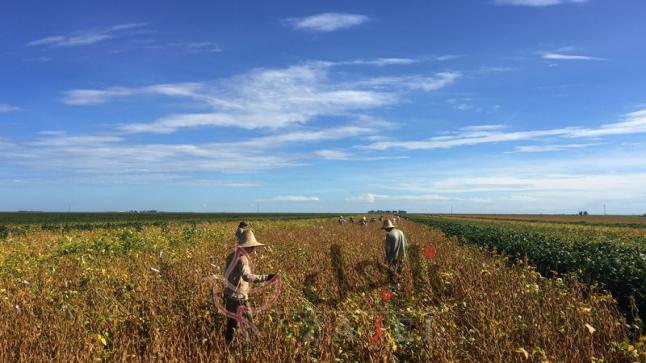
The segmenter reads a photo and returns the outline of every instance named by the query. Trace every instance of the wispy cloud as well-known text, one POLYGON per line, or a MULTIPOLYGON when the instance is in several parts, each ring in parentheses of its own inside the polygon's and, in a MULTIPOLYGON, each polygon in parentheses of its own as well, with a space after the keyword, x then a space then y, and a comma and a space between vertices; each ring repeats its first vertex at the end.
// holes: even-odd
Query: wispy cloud
POLYGON ((360 25, 370 20, 368 16, 359 14, 337 13, 324 13, 306 17, 286 19, 286 23, 298 30, 304 30, 318 32, 330 32, 360 25))
POLYGON ((538 54, 540 54, 543 59, 550 60, 563 60, 567 61, 584 60, 604 60, 604 58, 595 57, 582 55, 577 55, 565 54, 549 52, 542 52, 538 54))
POLYGON ((79 89, 67 91, 63 93, 63 102, 72 105, 91 105, 102 104, 118 98, 123 98, 138 95, 158 95, 180 97, 180 96, 191 97, 197 97, 200 90, 204 88, 204 85, 200 83, 177 83, 173 84, 160 84, 139 88, 117 87, 111 87, 103 90, 85 89, 79 89))
POLYGON ((499 170, 494 172, 479 170, 465 177, 451 178, 445 178, 427 182, 426 187, 444 193, 506 193, 510 195, 530 197, 536 199, 577 198, 581 197, 596 198, 625 198, 643 193, 643 184, 646 179, 646 174, 638 172, 629 173, 583 174, 563 174, 551 173, 540 175, 543 171, 532 173, 517 169, 504 172, 499 170))
POLYGON ((464 57, 462 56, 464 55, 454 54, 449 54, 445 55, 437 56, 433 57, 434 60, 442 62, 456 59, 464 57))
POLYGON ((43 63, 51 61, 53 59, 50 57, 44 56, 40 56, 38 57, 31 57, 23 58, 24 63, 25 62, 34 63, 43 63))
POLYGON ((322 62, 310 62, 305 64, 279 69, 258 69, 238 76, 211 82, 204 82, 154 85, 136 88, 122 87, 111 87, 103 90, 81 89, 64 92, 63 102, 75 105, 90 105, 104 103, 115 99, 146 95, 158 95, 189 98, 209 108, 210 112, 174 114, 164 116, 154 121, 123 124, 119 130, 128 133, 171 133, 183 128, 212 127, 232 127, 248 129, 268 128, 272 129, 305 124, 314 119, 325 116, 357 117, 361 112, 396 103, 407 92, 417 91, 430 92, 450 85, 461 76, 459 72, 441 72, 431 76, 414 75, 370 78, 348 81, 333 79, 332 64, 322 62))
POLYGON ((484 75, 486 74, 503 73, 510 72, 516 70, 516 68, 510 67, 489 66, 487 67, 482 67, 477 70, 476 73, 484 75))
POLYGON ((341 127, 313 130, 305 130, 295 131, 267 136, 253 138, 245 142, 237 143, 236 144, 249 147, 262 148, 273 148, 289 144, 312 143, 327 140, 336 140, 350 138, 365 135, 373 134, 377 132, 375 128, 360 126, 341 126, 341 127))
POLYGON ((91 45, 121 36, 127 35, 128 31, 132 31, 133 29, 145 27, 148 23, 125 23, 106 28, 82 31, 74 34, 50 36, 32 41, 26 44, 29 46, 39 46, 62 47, 74 47, 91 45))
POLYGON ((373 203, 379 201, 444 201, 448 201, 453 198, 435 194, 423 194, 401 195, 393 195, 379 194, 367 193, 356 196, 352 196, 347 198, 346 200, 351 201, 356 201, 360 202, 373 203))
POLYGON ((494 4, 503 5, 526 6, 535 7, 543 7, 557 5, 561 4, 576 3, 585 3, 590 0, 494 0, 493 2, 494 4))
MULTIPOLYGON (((218 43, 210 41, 204 41, 200 42, 177 42, 169 44, 169 47, 173 47, 183 49, 190 53, 217 53, 222 51, 222 49, 218 43)), ((157 45, 153 45, 153 47, 159 47, 163 48, 163 46, 157 45)))
POLYGON ((308 153, 285 152, 282 148, 300 144, 313 144, 319 142, 359 137, 375 133, 376 129, 364 126, 344 126, 313 130, 299 130, 239 140, 231 140, 220 142, 192 143, 153 143, 133 142, 123 135, 70 135, 64 132, 52 131, 42 132, 39 139, 21 143, 0 140, 0 162, 4 165, 15 165, 69 175, 73 174, 89 176, 96 175, 114 175, 114 176, 138 174, 142 175, 142 181, 146 180, 146 175, 158 176, 163 173, 168 178, 174 176, 181 179, 187 173, 199 173, 214 172, 226 174, 238 174, 293 167, 305 164, 312 156, 308 153))
POLYGON ((406 156, 367 156, 360 154, 355 153, 357 152, 351 153, 346 151, 340 150, 322 149, 314 152, 314 156, 327 160, 336 160, 359 161, 370 161, 393 160, 399 160, 409 158, 406 156))
POLYGON ((588 143, 586 144, 559 144, 537 145, 531 145, 519 146, 514 148, 514 152, 529 153, 551 152, 567 150, 583 148, 601 145, 600 143, 588 143))
POLYGON ((8 104, 0 103, 0 113, 13 112, 20 111, 23 110, 19 107, 8 104))
POLYGON ((490 124, 486 125, 478 125, 468 126, 460 128, 460 130, 465 131, 471 132, 484 131, 488 131, 504 129, 507 126, 500 124, 490 124))
POLYGON ((377 58, 375 59, 360 59, 351 61, 343 62, 338 62, 335 64, 342 65, 348 64, 353 65, 373 65, 377 66, 400 65, 406 65, 418 63, 422 60, 418 59, 410 58, 377 58))
POLYGON ((285 202, 319 202, 320 198, 316 196, 291 195, 286 195, 288 196, 279 196, 272 198, 272 201, 285 202))
POLYGON ((427 91, 433 91, 447 86, 455 82, 455 81, 462 76, 460 72, 440 72, 430 76, 421 76, 417 75, 409 76, 379 77, 359 81, 354 84, 359 86, 381 88, 393 88, 427 91))
POLYGON ((273 154, 267 153, 267 148, 251 148, 238 146, 235 142, 190 144, 172 143, 165 144, 132 142, 117 136, 103 135, 76 135, 58 134, 44 136, 35 140, 18 144, 14 143, 1 146, 0 160, 5 165, 18 165, 34 169, 65 173, 96 174, 121 174, 138 173, 142 174, 204 172, 239 173, 289 167, 299 164, 297 155, 273 154))
POLYGON ((570 127, 542 130, 516 131, 505 131, 481 129, 464 128, 453 134, 434 137, 425 140, 405 141, 381 141, 359 147, 362 149, 369 150, 403 149, 408 150, 428 150, 452 148, 462 146, 495 143, 532 140, 547 137, 576 138, 595 138, 614 135, 637 134, 646 133, 646 109, 624 115, 620 122, 608 123, 596 128, 570 127))

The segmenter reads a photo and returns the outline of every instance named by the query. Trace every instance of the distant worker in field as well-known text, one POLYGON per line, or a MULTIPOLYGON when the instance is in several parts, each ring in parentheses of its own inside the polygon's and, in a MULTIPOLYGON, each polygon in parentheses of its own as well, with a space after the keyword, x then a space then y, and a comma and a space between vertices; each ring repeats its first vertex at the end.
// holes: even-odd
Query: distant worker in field
POLYGON ((349 220, 351 224, 354 224, 355 223, 354 218, 355 217, 349 217, 349 220))
POLYGON ((344 225, 345 224, 345 220, 343 216, 340 216, 338 220, 338 222, 340 225, 344 225))
POLYGON ((367 218, 364 216, 363 216, 360 221, 360 225, 365 226, 367 223, 367 218))
POLYGON ((382 222, 383 222, 383 216, 382 214, 379 218, 379 221, 382 222))
MULTIPOLYGON (((232 341, 236 327, 247 329, 253 324, 251 311, 249 311, 248 296, 251 289, 251 283, 256 282, 260 282, 272 280, 277 274, 257 275, 253 273, 252 267, 249 255, 253 253, 257 247, 265 245, 256 240, 252 231, 244 231, 240 237, 236 251, 228 255, 226 259, 225 273, 225 277, 227 281, 227 286, 224 291, 224 295, 226 311, 237 316, 236 318, 228 317, 225 335, 225 339, 229 343, 232 341)), ((244 336, 248 336, 248 331, 244 336)))
POLYGON ((235 233, 237 240, 239 241, 245 231, 245 229, 248 225, 246 222, 242 221, 239 225, 235 233))
POLYGON ((390 283, 397 286, 399 285, 399 277, 402 271, 404 261, 406 257, 407 242, 403 232, 395 227, 391 220, 387 219, 383 223, 382 229, 384 229, 387 233, 385 241, 385 262, 389 267, 390 283))

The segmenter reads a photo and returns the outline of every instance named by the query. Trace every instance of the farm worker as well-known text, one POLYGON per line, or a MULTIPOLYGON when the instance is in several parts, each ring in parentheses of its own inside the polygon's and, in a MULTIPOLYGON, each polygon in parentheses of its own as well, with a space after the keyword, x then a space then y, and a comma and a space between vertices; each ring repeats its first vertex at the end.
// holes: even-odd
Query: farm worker
MULTIPOLYGON (((265 245, 257 241, 252 231, 244 231, 241 236, 238 243, 238 247, 243 249, 245 253, 239 253, 239 258, 235 262, 235 266, 231 266, 236 255, 236 251, 229 254, 226 259, 225 276, 228 282, 227 287, 224 292, 226 311, 237 315, 239 307, 248 308, 248 296, 250 289, 250 284, 254 282, 259 282, 268 281, 274 278, 275 274, 261 275, 253 274, 249 258, 249 254, 253 253, 257 247, 265 245)), ((226 342, 231 342, 238 322, 236 318, 228 317, 225 335, 226 342)), ((250 323, 252 323, 252 316, 248 311, 242 315, 250 323)))
POLYGON ((367 218, 364 216, 363 216, 360 221, 360 223, 363 227, 364 226, 367 224, 367 218))
POLYGON ((349 217, 350 223, 354 224, 354 217, 350 217, 350 219, 349 217))
POLYGON ((401 274, 404 260, 406 256, 407 242, 403 232, 395 227, 390 219, 386 219, 383 223, 382 229, 384 229, 387 233, 385 241, 385 261, 389 268, 389 272, 391 283, 398 285, 399 275, 401 274))
POLYGON ((235 233, 236 236, 239 241, 245 231, 244 229, 249 225, 246 222, 242 221, 239 225, 235 233))
POLYGON ((340 216, 338 220, 338 222, 340 225, 344 225, 345 224, 345 220, 343 216, 340 216))

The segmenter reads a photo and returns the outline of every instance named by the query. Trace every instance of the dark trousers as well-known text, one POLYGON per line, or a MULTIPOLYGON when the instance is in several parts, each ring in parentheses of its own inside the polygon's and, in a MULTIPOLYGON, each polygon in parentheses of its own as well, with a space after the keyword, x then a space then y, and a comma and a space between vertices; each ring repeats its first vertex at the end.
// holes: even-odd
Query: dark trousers
POLYGON ((403 269, 403 260, 398 260, 394 261, 388 261, 389 271, 388 270, 389 276, 389 280, 392 285, 396 285, 399 283, 399 279, 403 269))
MULTIPOLYGON (((238 310, 239 307, 243 307, 248 308, 248 302, 249 301, 232 297, 225 297, 225 306, 227 311, 237 316, 238 310)), ((234 334, 239 324, 237 318, 233 318, 227 317, 227 323, 225 337, 227 343, 230 343, 233 339, 234 334)), ((253 324, 251 312, 247 311, 241 315, 250 323, 253 324)), ((250 334, 252 333, 250 326, 246 327, 242 326, 243 328, 247 328, 247 333, 250 334)))

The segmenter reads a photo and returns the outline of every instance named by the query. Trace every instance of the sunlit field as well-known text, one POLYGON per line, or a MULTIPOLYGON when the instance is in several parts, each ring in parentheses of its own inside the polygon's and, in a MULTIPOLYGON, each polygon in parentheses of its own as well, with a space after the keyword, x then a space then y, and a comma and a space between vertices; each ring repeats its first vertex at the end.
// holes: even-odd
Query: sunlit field
POLYGON ((226 321, 216 310, 213 297, 219 298, 222 286, 216 284, 215 293, 205 279, 212 275, 223 276, 225 256, 234 249, 236 222, 170 222, 132 227, 97 228, 92 230, 50 229, 33 226, 7 233, 0 241, 0 361, 204 361, 297 362, 410 361, 627 362, 644 360, 643 338, 633 336, 613 297, 565 275, 547 278, 523 261, 516 262, 446 236, 439 230, 408 221, 400 222, 409 242, 409 254, 400 289, 390 288, 382 261, 384 233, 378 224, 341 226, 331 218, 291 220, 261 220, 249 222, 258 239, 269 246, 252 257, 257 273, 280 272, 280 284, 249 297, 254 307, 269 306, 254 316, 257 333, 248 344, 239 335, 229 347, 222 338, 226 321))
POLYGON ((517 221, 540 222, 573 223, 580 224, 611 225, 631 225, 635 227, 639 227, 646 228, 646 215, 639 216, 635 215, 629 216, 603 215, 588 215, 584 216, 578 215, 540 215, 502 214, 473 214, 469 215, 443 215, 448 217, 485 219, 504 220, 517 221))

